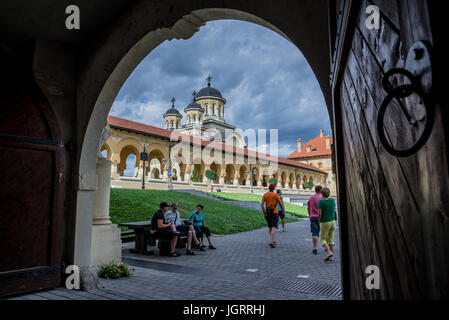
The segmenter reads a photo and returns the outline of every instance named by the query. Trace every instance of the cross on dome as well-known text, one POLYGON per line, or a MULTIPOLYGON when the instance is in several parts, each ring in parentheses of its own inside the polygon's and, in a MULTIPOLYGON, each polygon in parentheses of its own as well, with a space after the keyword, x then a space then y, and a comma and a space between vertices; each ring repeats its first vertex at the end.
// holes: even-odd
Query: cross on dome
POLYGON ((208 87, 212 86, 211 85, 211 80, 213 79, 209 74, 208 77, 206 79, 208 83, 208 87))
POLYGON ((176 100, 173 96, 171 100, 172 104, 172 107, 174 107, 174 104, 176 100))

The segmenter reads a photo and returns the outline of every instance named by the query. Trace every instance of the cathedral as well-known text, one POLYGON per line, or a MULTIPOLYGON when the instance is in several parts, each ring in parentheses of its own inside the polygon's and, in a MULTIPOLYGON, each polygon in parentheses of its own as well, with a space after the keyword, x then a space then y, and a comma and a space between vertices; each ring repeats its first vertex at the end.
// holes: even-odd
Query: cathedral
POLYGON ((222 95, 219 90, 211 86, 212 77, 209 75, 207 78, 207 87, 200 89, 198 93, 194 91, 191 103, 184 109, 185 117, 185 124, 181 124, 183 116, 175 107, 175 100, 173 97, 171 106, 163 115, 164 119, 165 129, 170 130, 175 130, 183 134, 200 137, 207 140, 211 140, 220 141, 226 144, 233 145, 240 148, 246 147, 245 141, 241 133, 233 125, 226 123, 224 115, 226 100, 222 95))

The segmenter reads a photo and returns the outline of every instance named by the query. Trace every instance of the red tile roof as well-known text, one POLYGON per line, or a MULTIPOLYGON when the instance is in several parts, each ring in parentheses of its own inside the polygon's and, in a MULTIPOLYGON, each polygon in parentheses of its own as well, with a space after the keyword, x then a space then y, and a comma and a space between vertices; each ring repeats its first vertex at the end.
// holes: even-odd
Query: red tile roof
POLYGON ((311 170, 322 173, 327 173, 313 166, 301 163, 280 157, 271 156, 266 154, 250 150, 235 147, 219 142, 206 140, 172 131, 124 119, 112 116, 108 116, 107 121, 110 127, 113 128, 124 130, 165 139, 173 141, 185 141, 194 144, 201 144, 202 147, 208 147, 249 157, 256 157, 261 160, 268 160, 295 167, 311 170))
POLYGON ((330 144, 333 144, 333 139, 328 135, 323 135, 321 138, 321 134, 316 137, 303 144, 300 151, 296 150, 286 158, 291 159, 302 158, 320 156, 327 155, 331 155, 332 152, 331 149, 326 149, 326 138, 330 138, 330 144), (310 146, 310 152, 307 152, 307 147, 310 146))

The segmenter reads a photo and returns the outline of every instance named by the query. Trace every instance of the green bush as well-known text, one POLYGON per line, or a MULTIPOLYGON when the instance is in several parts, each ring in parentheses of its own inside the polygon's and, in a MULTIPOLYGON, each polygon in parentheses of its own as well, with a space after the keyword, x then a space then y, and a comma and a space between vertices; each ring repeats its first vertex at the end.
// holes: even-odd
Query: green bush
POLYGON ((274 184, 276 186, 278 182, 279 181, 275 178, 274 177, 270 178, 268 182, 270 183, 268 184, 274 184))
POLYGON ((312 181, 311 183, 310 181, 306 183, 304 187, 307 189, 312 189, 314 185, 312 181))
POLYGON ((197 170, 195 166, 194 167, 192 175, 192 181, 194 182, 198 182, 197 170))
POLYGON ((206 172, 206 176, 209 180, 214 181, 217 177, 217 173, 215 171, 211 170, 207 170, 206 172))
POLYGON ((108 279, 111 278, 116 279, 122 277, 128 277, 132 275, 134 270, 135 269, 130 269, 128 265, 126 264, 117 264, 111 263, 109 264, 105 264, 101 266, 99 272, 98 270, 98 275, 99 277, 108 279))

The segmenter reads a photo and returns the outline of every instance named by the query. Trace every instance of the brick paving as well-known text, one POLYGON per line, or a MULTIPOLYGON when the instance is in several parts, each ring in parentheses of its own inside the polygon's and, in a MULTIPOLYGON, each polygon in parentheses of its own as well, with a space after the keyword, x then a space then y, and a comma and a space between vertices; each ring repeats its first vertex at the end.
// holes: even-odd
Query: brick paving
MULTIPOLYGON (((327 263, 323 261, 327 254, 320 247, 317 255, 312 255, 312 244, 309 223, 307 219, 287 224, 287 232, 277 232, 277 246, 274 250, 267 245, 269 240, 267 229, 263 229, 223 236, 213 236, 213 241, 218 250, 196 251, 197 256, 164 257, 159 255, 156 248, 154 256, 148 256, 129 254, 128 249, 133 243, 123 244, 123 260, 135 268, 135 275, 130 278, 99 280, 103 288, 87 292, 69 290, 61 288, 33 293, 12 298, 19 300, 67 300, 91 300, 123 300, 158 299, 162 300, 181 299, 198 299, 203 300, 222 299, 239 300, 268 299, 272 300, 311 299, 341 299, 338 295, 313 294, 303 290, 293 289, 303 283, 337 287, 341 286, 338 232, 338 227, 336 234, 336 247, 333 263, 327 263), (247 269, 257 269, 257 272, 248 272, 247 269), (305 278, 297 278, 300 274, 305 278)), ((176 249, 180 253, 184 253, 184 249, 176 249)))

